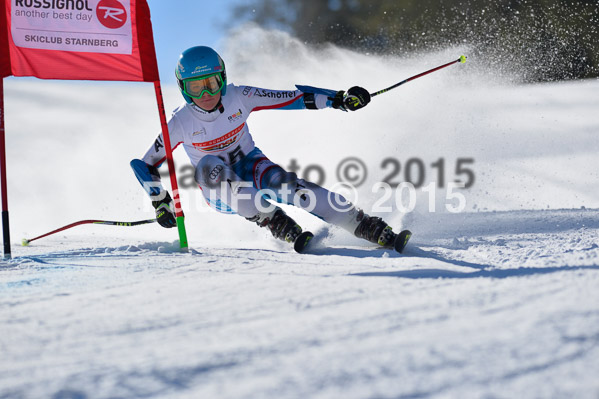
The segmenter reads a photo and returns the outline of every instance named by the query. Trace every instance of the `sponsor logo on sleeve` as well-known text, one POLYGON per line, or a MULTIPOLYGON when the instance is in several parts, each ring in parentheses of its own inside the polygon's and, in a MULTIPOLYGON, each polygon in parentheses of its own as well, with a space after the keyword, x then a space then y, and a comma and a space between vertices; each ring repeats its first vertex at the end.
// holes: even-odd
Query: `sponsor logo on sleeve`
POLYGON ((262 97, 270 98, 283 99, 289 98, 290 99, 295 97, 295 93, 293 92, 281 91, 277 91, 262 89, 255 89, 254 94, 255 96, 262 97))
POLYGON ((161 150, 160 149, 164 147, 162 139, 162 137, 158 137, 155 142, 154 145, 155 152, 157 153, 161 150))
POLYGON ((249 97, 251 97, 251 92, 253 88, 249 86, 245 86, 242 92, 243 95, 249 97))

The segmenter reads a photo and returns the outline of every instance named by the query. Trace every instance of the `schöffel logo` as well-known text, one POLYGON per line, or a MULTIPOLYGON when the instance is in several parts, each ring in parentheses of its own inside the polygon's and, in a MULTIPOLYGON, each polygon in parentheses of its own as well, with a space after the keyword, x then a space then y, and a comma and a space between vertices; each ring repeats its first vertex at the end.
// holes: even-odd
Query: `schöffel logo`
POLYGON ((117 0, 101 0, 98 4, 96 10, 96 15, 101 24, 110 29, 117 29, 122 27, 127 21, 127 13, 125 7, 117 0))
POLYGON ((279 98, 277 99, 284 98, 294 98, 296 93, 292 92, 276 91, 261 89, 257 89, 254 91, 254 95, 258 97, 279 98))

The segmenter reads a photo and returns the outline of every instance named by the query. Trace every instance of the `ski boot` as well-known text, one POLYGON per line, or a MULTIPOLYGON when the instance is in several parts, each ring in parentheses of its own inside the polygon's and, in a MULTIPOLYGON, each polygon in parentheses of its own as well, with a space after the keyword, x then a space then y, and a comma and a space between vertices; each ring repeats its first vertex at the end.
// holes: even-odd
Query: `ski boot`
POLYGON ((294 250, 299 253, 303 252, 305 248, 314 235, 310 232, 303 232, 301 227, 281 209, 278 207, 275 211, 267 214, 259 214, 252 218, 247 218, 261 227, 267 227, 275 238, 282 240, 294 245, 294 250))
POLYGON ((356 220, 360 222, 354 233, 357 237, 365 239, 370 242, 380 245, 381 247, 393 249, 400 253, 402 253, 411 236, 411 232, 408 230, 404 230, 397 234, 393 232, 391 227, 379 217, 371 217, 360 210, 356 220))

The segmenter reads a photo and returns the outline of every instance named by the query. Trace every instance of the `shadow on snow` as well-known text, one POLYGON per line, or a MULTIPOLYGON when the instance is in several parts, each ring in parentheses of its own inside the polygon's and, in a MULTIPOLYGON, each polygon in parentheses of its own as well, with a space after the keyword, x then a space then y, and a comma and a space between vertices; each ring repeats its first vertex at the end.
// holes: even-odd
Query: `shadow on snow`
POLYGON ((462 272, 439 269, 425 269, 401 271, 372 272, 356 273, 350 274, 351 276, 372 277, 394 277, 416 279, 428 279, 449 278, 453 279, 476 278, 494 278, 498 279, 546 274, 568 271, 593 270, 599 271, 599 266, 594 265, 592 266, 570 266, 533 268, 529 267, 522 267, 514 269, 502 269, 480 270, 472 272, 462 272))

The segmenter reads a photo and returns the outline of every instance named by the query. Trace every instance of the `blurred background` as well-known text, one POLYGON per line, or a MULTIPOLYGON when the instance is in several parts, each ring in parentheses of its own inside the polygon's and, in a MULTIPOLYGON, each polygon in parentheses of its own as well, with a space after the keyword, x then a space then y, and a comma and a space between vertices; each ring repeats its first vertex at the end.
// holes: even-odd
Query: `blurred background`
POLYGON ((599 33, 599 2, 595 0, 572 1, 567 0, 379 0, 255 0, 237 4, 232 9, 233 20, 253 20, 263 27, 287 31, 306 43, 315 44, 331 43, 341 47, 374 54, 405 55, 433 51, 466 44, 471 48, 471 53, 487 63, 520 70, 522 81, 531 82, 598 77, 599 33))
POLYGON ((456 46, 468 46, 470 56, 492 67, 498 72, 522 82, 537 82, 598 77, 599 71, 599 2, 595 0, 445 0, 441 1, 427 0, 223 0, 213 3, 199 3, 193 0, 148 0, 151 10, 162 80, 174 81, 173 72, 176 59, 182 50, 200 43, 218 47, 230 32, 251 21, 263 28, 283 31, 311 46, 325 46, 329 44, 367 54, 408 57, 456 46))

